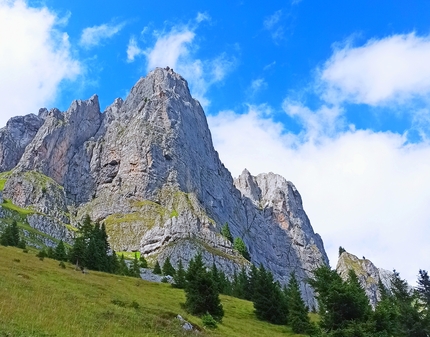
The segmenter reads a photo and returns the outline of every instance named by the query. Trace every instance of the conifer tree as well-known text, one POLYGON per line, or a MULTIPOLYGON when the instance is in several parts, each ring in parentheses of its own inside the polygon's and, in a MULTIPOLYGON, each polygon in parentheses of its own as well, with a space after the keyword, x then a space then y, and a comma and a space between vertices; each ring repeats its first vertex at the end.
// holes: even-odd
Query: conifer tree
POLYGON ((300 334, 304 334, 308 332, 310 328, 310 322, 308 314, 308 309, 305 304, 301 296, 301 293, 299 285, 294 273, 292 273, 287 287, 285 293, 288 313, 287 317, 288 323, 292 328, 293 332, 300 334))
POLYGON ((4 229, 4 231, 0 237, 0 244, 4 246, 11 246, 18 247, 18 246, 20 242, 19 230, 17 224, 18 223, 14 220, 13 222, 4 229))
POLYGON ((164 276, 168 276, 169 275, 173 277, 176 273, 176 271, 172 265, 168 256, 163 264, 162 273, 164 276))
POLYGON ((60 241, 55 249, 53 256, 56 260, 63 261, 67 261, 67 255, 66 250, 64 244, 62 240, 60 240, 60 241))
POLYGON ((143 255, 140 255, 139 262, 140 260, 140 267, 143 268, 147 268, 148 266, 147 261, 143 255))
POLYGON ((257 318, 275 324, 286 324, 287 319, 284 305, 283 294, 278 283, 274 282, 273 275, 261 265, 259 269, 257 279, 254 280, 255 292, 253 296, 253 301, 255 312, 257 318))
POLYGON ((128 276, 130 275, 130 272, 126 262, 125 261, 124 255, 122 254, 120 258, 119 263, 118 273, 119 275, 128 276))
POLYGON ((115 251, 112 251, 112 253, 109 257, 109 261, 110 268, 109 272, 115 274, 119 274, 119 270, 120 268, 118 259, 117 255, 115 251))
POLYGON ((159 260, 157 260, 153 269, 153 273, 159 275, 163 274, 162 273, 159 262, 157 261, 159 260))
POLYGON ((185 306, 190 313, 196 315, 202 315, 208 313, 215 319, 219 321, 223 318, 224 312, 220 301, 217 287, 212 279, 210 272, 207 272, 203 263, 201 254, 197 254, 190 262, 186 275, 186 285, 185 289, 186 297, 186 301, 185 306))
POLYGON ((137 257, 137 255, 136 253, 133 261, 129 270, 130 272, 130 276, 140 278, 140 266, 139 261, 137 257))
POLYGON ((232 243, 233 243, 233 238, 231 233, 230 230, 228 223, 226 222, 222 228, 221 230, 221 234, 228 240, 232 243))
POLYGON ((235 238, 234 241, 234 247, 243 257, 249 261, 250 261, 250 256, 248 252, 247 248, 245 244, 241 238, 235 238))
POLYGON ((180 260, 179 259, 178 268, 178 269, 173 277, 173 281, 172 286, 176 288, 183 289, 185 288, 186 282, 186 272, 183 267, 182 261, 180 260))

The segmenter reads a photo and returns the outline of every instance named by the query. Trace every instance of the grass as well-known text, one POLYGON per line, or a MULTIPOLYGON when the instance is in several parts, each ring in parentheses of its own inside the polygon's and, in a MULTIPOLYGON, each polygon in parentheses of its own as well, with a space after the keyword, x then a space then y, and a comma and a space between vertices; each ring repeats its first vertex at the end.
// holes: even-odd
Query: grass
POLYGON ((66 269, 59 268, 58 261, 49 259, 39 260, 33 251, 25 253, 16 248, 0 246, 0 336, 16 337, 21 336, 54 336, 58 337, 67 336, 188 336, 197 334, 183 331, 175 316, 179 314, 201 330, 199 336, 257 336, 261 337, 294 336, 289 327, 272 325, 258 320, 254 316, 252 303, 227 296, 220 296, 225 312, 225 317, 216 330, 205 330, 202 326, 200 318, 188 315, 180 304, 185 302, 184 291, 172 288, 169 284, 152 283, 143 280, 91 271, 88 275, 74 270, 74 266, 66 263, 66 269))
POLYGON ((25 217, 26 215, 36 213, 32 210, 22 208, 14 204, 9 200, 8 199, 4 199, 4 201, 1 205, 3 208, 18 212, 22 217, 25 217))

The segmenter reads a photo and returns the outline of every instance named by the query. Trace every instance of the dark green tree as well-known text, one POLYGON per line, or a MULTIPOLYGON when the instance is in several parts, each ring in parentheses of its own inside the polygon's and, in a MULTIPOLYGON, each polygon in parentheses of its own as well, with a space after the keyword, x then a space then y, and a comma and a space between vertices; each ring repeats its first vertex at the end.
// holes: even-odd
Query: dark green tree
POLYGON ((425 305, 425 309, 428 310, 430 309, 430 278, 427 271, 423 270, 419 270, 419 274, 416 288, 420 299, 425 305))
POLYGON ((245 244, 241 238, 235 238, 234 241, 234 247, 243 257, 249 261, 250 261, 250 256, 248 252, 247 248, 245 244))
POLYGON ((18 247, 18 246, 20 242, 19 230, 17 224, 18 223, 14 220, 13 222, 4 229, 4 231, 0 237, 0 244, 4 246, 11 246, 18 247))
POLYGON ((201 254, 197 254, 190 262, 186 275, 186 285, 185 289, 186 299, 185 308, 192 314, 200 316, 209 313, 216 320, 220 321, 224 315, 224 311, 220 302, 218 289, 211 276, 211 273, 207 271, 203 263, 201 254))
POLYGON ((162 274, 165 276, 169 275, 173 277, 176 273, 176 271, 174 267, 172 265, 169 257, 167 257, 163 265, 162 270, 162 274))
POLYGON ((300 334, 304 334, 309 332, 311 326, 308 314, 308 309, 304 302, 302 298, 299 284, 296 278, 294 273, 292 273, 287 287, 285 290, 286 301, 288 314, 287 317, 288 323, 292 328, 293 332, 300 334))
POLYGON ((119 261, 118 274, 121 275, 126 276, 130 276, 130 271, 126 262, 125 261, 124 255, 122 254, 119 261))
POLYGON ((67 261, 67 255, 66 250, 64 244, 62 240, 60 240, 60 241, 56 247, 54 252, 54 256, 53 256, 56 260, 63 261, 67 261))
POLYGON ((137 257, 137 254, 135 254, 135 256, 131 265, 129 269, 129 272, 130 276, 140 278, 140 265, 139 261, 137 257))
POLYGON ((281 290, 278 282, 274 282, 273 275, 261 265, 260 266, 256 279, 253 280, 254 288, 253 302, 255 311, 257 318, 275 324, 286 324, 287 320, 287 314, 285 310, 285 301, 283 297, 284 296, 281 290))
POLYGON ((153 273, 159 275, 163 274, 162 273, 160 265, 158 261, 159 260, 157 260, 153 269, 153 273))
POLYGON ((21 238, 19 242, 17 247, 22 249, 26 249, 26 240, 25 242, 24 238, 21 238))
POLYGON ((110 266, 109 273, 115 274, 119 274, 120 267, 119 262, 117 255, 115 251, 112 251, 112 253, 109 257, 109 264, 110 266))
POLYGON ((233 243, 233 237, 230 231, 230 229, 228 223, 226 222, 222 228, 221 230, 221 234, 228 240, 232 243, 233 243))
POLYGON ((143 255, 141 254, 139 259, 140 261, 140 267, 143 268, 147 268, 148 266, 147 261, 143 255))
POLYGON ((173 277, 173 281, 172 286, 176 288, 183 289, 185 288, 186 282, 186 272, 183 267, 182 261, 180 260, 179 259, 178 268, 178 269, 173 277))

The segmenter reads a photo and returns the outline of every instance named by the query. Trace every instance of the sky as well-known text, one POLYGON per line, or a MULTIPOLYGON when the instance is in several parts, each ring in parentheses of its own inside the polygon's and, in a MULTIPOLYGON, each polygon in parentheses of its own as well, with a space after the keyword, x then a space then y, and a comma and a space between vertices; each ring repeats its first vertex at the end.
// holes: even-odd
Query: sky
POLYGON ((264 172, 278 173, 294 183, 301 194, 305 208, 315 231, 322 236, 332 267, 336 266, 339 245, 359 257, 365 256, 381 268, 397 271, 414 285, 419 269, 430 270, 430 2, 422 0, 341 1, 297 0, 272 1, 220 0, 216 2, 183 0, 162 2, 138 0, 116 1, 0 0, 0 128, 12 117, 37 112, 42 107, 66 110, 74 99, 86 99, 97 93, 103 110, 118 97, 125 98, 136 81, 158 66, 169 66, 186 78, 193 96, 201 102, 207 116, 215 147, 225 165, 236 178, 245 167, 254 175, 264 172))

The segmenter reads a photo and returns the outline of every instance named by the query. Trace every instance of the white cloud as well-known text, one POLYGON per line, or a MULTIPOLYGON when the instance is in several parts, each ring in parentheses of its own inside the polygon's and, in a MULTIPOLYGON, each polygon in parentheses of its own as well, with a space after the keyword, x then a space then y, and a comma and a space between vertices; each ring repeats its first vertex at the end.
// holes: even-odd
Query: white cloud
POLYGON ((255 94, 261 90, 265 89, 267 87, 267 83, 263 78, 259 78, 257 79, 256 79, 251 82, 250 89, 252 94, 255 94))
POLYGON ((210 16, 206 13, 204 13, 198 12, 196 19, 197 24, 198 23, 201 23, 203 21, 208 21, 210 20, 210 16))
POLYGON ((282 124, 274 122, 257 107, 251 106, 248 112, 240 115, 228 110, 208 118, 215 146, 222 160, 235 177, 246 167, 253 174, 272 171, 280 174, 295 184, 302 196, 305 209, 309 216, 315 231, 321 234, 332 265, 336 264, 338 247, 342 244, 349 252, 371 259, 377 266, 389 269, 396 268, 402 276, 414 282, 419 268, 429 269, 430 242, 427 237, 430 214, 427 209, 430 202, 430 143, 405 145, 405 137, 399 134, 374 132, 367 130, 353 130, 341 132, 334 137, 320 135, 318 142, 310 141, 302 142, 299 136, 286 133, 282 124))
POLYGON ((284 36, 284 28, 281 21, 283 14, 282 10, 279 10, 270 16, 269 16, 263 21, 263 25, 265 29, 271 32, 271 35, 274 40, 279 40, 283 38, 284 36))
POLYGON ((208 89, 215 83, 222 81, 226 75, 235 65, 234 59, 227 57, 224 53, 212 59, 203 60, 193 57, 193 52, 196 47, 193 42, 196 35, 191 28, 185 26, 183 27, 174 27, 170 32, 158 35, 154 47, 146 50, 145 55, 147 59, 147 70, 150 71, 157 67, 162 67, 169 66, 186 78, 189 84, 192 95, 199 100, 203 107, 208 107, 210 102, 206 95, 208 89))
POLYGON ((71 56, 68 35, 58 30, 55 25, 60 21, 56 15, 45 8, 30 8, 25 1, 20 0, 12 1, 0 0, 0 71, 2 80, 0 82, 0 98, 2 102, 2 112, 0 118, 0 126, 4 126, 10 117, 32 113, 37 113, 38 109, 52 103, 56 96, 60 84, 64 79, 72 80, 83 71, 79 62, 71 56))
POLYGON ((353 47, 349 44, 343 48, 336 50, 330 59, 324 64, 320 74, 325 99, 330 102, 338 102, 348 101, 354 103, 362 103, 375 106, 391 103, 403 103, 412 98, 419 97, 424 97, 430 94, 430 42, 430 36, 419 37, 415 33, 404 35, 395 35, 379 40, 370 40, 362 47, 353 47))
POLYGON ((90 48, 99 45, 102 41, 110 38, 117 34, 124 26, 124 23, 115 25, 111 24, 103 24, 98 26, 88 27, 83 30, 81 35, 80 42, 81 45, 86 48, 90 48))
POLYGON ((130 37, 129 43, 127 49, 127 62, 133 62, 137 56, 146 54, 145 53, 144 50, 143 50, 138 47, 136 39, 133 36, 131 39, 130 37))

